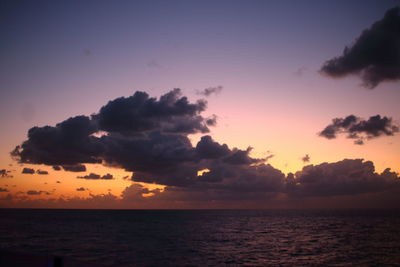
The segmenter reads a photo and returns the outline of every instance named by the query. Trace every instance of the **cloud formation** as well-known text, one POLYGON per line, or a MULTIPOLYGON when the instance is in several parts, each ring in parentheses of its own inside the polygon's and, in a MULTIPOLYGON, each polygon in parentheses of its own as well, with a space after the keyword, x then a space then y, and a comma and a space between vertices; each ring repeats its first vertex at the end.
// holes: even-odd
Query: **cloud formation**
MULTIPOLYGON (((271 155, 265 158, 256 158, 251 156, 251 146, 246 149, 232 148, 225 144, 218 143, 209 135, 203 135, 196 144, 191 144, 188 134, 207 132, 209 125, 201 114, 207 105, 204 100, 191 103, 176 89, 156 99, 149 97, 146 93, 138 92, 127 98, 118 98, 109 102, 91 117, 81 116, 70 118, 54 126, 34 127, 29 131, 28 139, 11 153, 20 163, 43 164, 51 166, 62 166, 65 171, 86 171, 84 163, 100 163, 106 166, 120 168, 133 173, 131 179, 135 182, 153 183, 165 186, 164 190, 150 190, 136 185, 124 191, 121 198, 161 203, 163 201, 269 201, 283 195, 288 197, 357 194, 368 192, 384 191, 389 188, 398 188, 398 176, 388 170, 381 174, 375 174, 372 163, 359 160, 347 160, 343 162, 305 166, 301 172, 287 176, 266 162, 271 155)), ((344 129, 353 137, 364 135, 374 137, 394 131, 390 119, 378 115, 366 121, 356 118, 335 119, 330 134, 323 130, 324 136, 333 138, 344 129), (385 122, 382 129, 381 121, 385 122)), ((93 173, 77 177, 81 179, 104 180, 114 179, 111 174, 101 175, 93 173)), ((115 196, 108 195, 100 198, 115 201, 115 196)))
MULTIPOLYGON (((265 163, 266 159, 258 159, 250 156, 251 148, 244 149, 230 148, 225 144, 220 144, 208 136, 203 136, 196 146, 191 145, 188 135, 194 133, 204 133, 209 131, 208 126, 215 125, 215 118, 204 118, 200 113, 204 111, 207 104, 205 100, 199 100, 195 103, 190 103, 186 97, 182 97, 180 89, 175 89, 158 98, 150 98, 145 92, 136 92, 130 97, 123 97, 110 101, 91 117, 77 116, 59 123, 55 126, 33 127, 28 131, 28 139, 11 153, 20 163, 43 164, 54 166, 61 166, 68 171, 85 171, 84 163, 100 163, 110 166, 119 167, 134 173, 132 177, 134 181, 153 183, 170 186, 188 187, 198 190, 205 188, 221 191, 261 191, 276 192, 283 184, 284 173, 265 163), (207 173, 198 176, 198 170, 209 169, 207 173), (96 135, 100 131, 103 135, 96 135)), ((102 176, 93 173, 77 177, 84 179, 112 179, 111 175, 102 176)))
POLYGON ((217 86, 215 87, 209 87, 202 90, 198 90, 196 93, 198 94, 196 95, 201 95, 207 97, 211 96, 213 94, 219 94, 223 89, 223 87, 221 86, 217 86))
POLYGON ((370 28, 363 31, 350 48, 345 47, 342 55, 326 61, 322 67, 321 72, 332 77, 342 77, 351 74, 355 74, 360 76, 365 87, 370 88, 374 88, 380 83, 384 81, 394 81, 400 79, 400 7, 394 7, 386 12, 383 19, 375 22, 370 28))
POLYGON ((304 162, 302 163, 306 163, 310 162, 310 157, 307 153, 305 156, 300 159, 304 162))
POLYGON ((11 171, 4 169, 0 169, 0 178, 11 178, 14 176, 10 175, 11 171))
POLYGON ((86 166, 82 164, 76 164, 74 165, 62 165, 62 167, 65 171, 74 172, 85 172, 86 170, 86 166))
MULTIPOLYGON (((225 185, 206 187, 183 187, 167 186, 163 190, 157 189, 151 190, 139 184, 133 184, 129 186, 122 192, 121 201, 133 205, 149 207, 175 207, 182 204, 182 207, 216 208, 237 207, 245 208, 288 207, 323 207, 327 204, 331 207, 398 207, 400 188, 400 177, 388 168, 379 174, 375 170, 372 162, 359 159, 346 159, 338 162, 304 166, 300 172, 283 177, 277 176, 280 186, 274 186, 276 192, 271 192, 271 187, 260 187, 258 191, 246 188, 247 181, 243 184, 237 184, 237 188, 232 188, 232 185, 225 185), (335 204, 331 205, 333 200, 335 204)), ((271 169, 265 168, 265 171, 269 173, 271 169)))
POLYGON ((35 170, 31 168, 23 168, 22 173, 25 174, 34 174, 35 172, 35 170))
POLYGON ((39 195, 43 194, 50 195, 50 192, 45 191, 29 190, 25 193, 28 195, 39 195))
POLYGON ((9 190, 5 188, 0 187, 0 193, 3 192, 9 192, 9 190))
POLYGON ((43 175, 48 175, 48 171, 38 169, 36 172, 38 173, 36 174, 43 175))
POLYGON ((77 176, 78 179, 82 179, 95 180, 111 180, 113 179, 113 175, 109 174, 104 175, 102 176, 94 173, 90 173, 90 174, 83 176, 77 176))
MULTIPOLYGON (((0 207, 6 207, 11 205, 15 207, 44 208, 42 207, 67 208, 165 208, 257 208, 282 207, 301 208, 301 207, 318 208, 330 207, 335 208, 348 208, 352 207, 361 208, 397 208, 400 200, 400 176, 388 169, 380 173, 376 172, 372 162, 359 159, 346 159, 338 162, 304 166, 301 171, 281 177, 280 173, 276 173, 275 180, 276 184, 271 183, 274 179, 269 179, 270 183, 266 188, 265 177, 260 176, 262 172, 269 173, 270 178, 273 172, 269 167, 261 166, 260 170, 252 169, 260 175, 258 191, 252 187, 248 188, 248 178, 236 179, 237 183, 213 183, 215 186, 204 186, 206 184, 197 184, 202 186, 188 186, 184 187, 168 186, 163 189, 150 189, 141 184, 135 183, 125 188, 119 197, 110 193, 96 195, 91 193, 85 198, 76 197, 68 198, 63 197, 42 199, 38 198, 26 198, 26 192, 9 193, 5 196, 0 198, 0 207), (276 189, 272 193, 271 188, 276 189)), ((30 190, 31 195, 51 194, 45 191, 30 190)))
MULTIPOLYGON (((17 146, 11 155, 18 157, 21 163, 41 164, 52 165, 74 165, 82 163, 97 163, 101 162, 96 157, 96 153, 101 149, 99 144, 96 143, 96 139, 90 135, 96 132, 96 127, 89 117, 83 116, 77 116, 59 123, 54 127, 48 126, 31 128, 28 132, 28 140, 24 142, 21 146, 17 146)), ((62 167, 67 170, 65 166, 62 167)))
POLYGON ((333 118, 332 123, 325 127, 319 134, 319 136, 324 137, 328 139, 332 139, 336 138, 338 134, 347 134, 347 138, 351 139, 355 139, 354 143, 360 145, 364 144, 364 140, 368 140, 382 136, 392 136, 399 131, 399 127, 393 123, 392 118, 386 117, 387 116, 382 117, 379 115, 372 116, 367 120, 362 119, 354 115, 350 115, 344 118, 333 118))
POLYGON ((78 188, 76 188, 76 191, 86 191, 86 189, 82 187, 78 188))
POLYGON ((99 113, 92 117, 98 124, 99 129, 111 133, 117 133, 125 135, 140 134, 147 132, 156 130, 168 133, 179 133, 184 134, 209 132, 205 119, 199 115, 206 107, 206 102, 203 100, 199 100, 195 103, 189 103, 187 97, 181 97, 181 90, 176 88, 160 97, 158 101, 156 98, 150 98, 148 94, 144 92, 137 92, 133 95, 127 98, 121 97, 111 101, 100 109, 99 113))
POLYGON ((52 170, 59 171, 61 170, 61 167, 57 165, 55 165, 51 167, 54 169, 52 170))
POLYGON ((400 177, 389 169, 385 169, 381 174, 376 173, 372 161, 364 161, 361 159, 346 159, 341 161, 333 163, 324 163, 317 165, 312 165, 306 166, 300 171, 295 173, 295 175, 290 174, 287 178, 287 190, 289 194, 300 196, 326 196, 349 195, 353 195, 365 193, 372 193, 381 192, 394 189, 400 190, 400 177))

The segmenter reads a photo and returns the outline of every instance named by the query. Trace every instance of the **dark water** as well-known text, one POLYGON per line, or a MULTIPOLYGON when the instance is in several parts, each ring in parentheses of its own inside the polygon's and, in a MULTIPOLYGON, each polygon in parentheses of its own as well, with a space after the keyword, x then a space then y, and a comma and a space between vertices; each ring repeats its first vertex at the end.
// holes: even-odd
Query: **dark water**
POLYGON ((297 211, 233 210, 139 211, 83 210, 0 210, 0 249, 52 254, 95 263, 100 263, 112 266, 216 266, 224 265, 277 266, 400 266, 400 215, 398 211, 297 211))

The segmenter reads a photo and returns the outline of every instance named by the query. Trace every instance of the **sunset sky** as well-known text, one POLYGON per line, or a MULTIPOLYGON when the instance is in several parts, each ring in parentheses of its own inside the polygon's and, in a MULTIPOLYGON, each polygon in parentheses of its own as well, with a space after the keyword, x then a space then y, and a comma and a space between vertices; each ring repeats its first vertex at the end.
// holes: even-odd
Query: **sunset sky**
POLYGON ((398 175, 400 171, 400 26, 399 1, 377 1, 78 1, 1 1, 0 6, 0 123, 2 127, 0 145, 0 207, 83 208, 296 208, 399 207, 400 183, 398 175), (36 126, 35 130, 28 138, 28 130, 36 126), (26 146, 13 150, 24 142, 26 146))

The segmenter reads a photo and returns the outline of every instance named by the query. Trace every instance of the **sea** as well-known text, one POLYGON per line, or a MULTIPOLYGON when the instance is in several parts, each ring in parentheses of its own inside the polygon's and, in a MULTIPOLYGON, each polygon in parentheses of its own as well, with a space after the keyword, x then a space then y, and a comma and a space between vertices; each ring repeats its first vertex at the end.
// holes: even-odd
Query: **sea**
POLYGON ((0 250, 28 253, 55 255, 87 263, 105 266, 292 266, 400 266, 400 210, 50 210, 28 209, 0 209, 0 250))

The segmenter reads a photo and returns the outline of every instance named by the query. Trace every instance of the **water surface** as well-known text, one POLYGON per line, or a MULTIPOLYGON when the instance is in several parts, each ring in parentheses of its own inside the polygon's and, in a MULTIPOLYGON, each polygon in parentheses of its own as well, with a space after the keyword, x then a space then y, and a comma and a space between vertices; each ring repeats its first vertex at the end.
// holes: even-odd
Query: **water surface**
POLYGON ((0 249, 57 255, 93 263, 100 263, 112 266, 219 266, 227 264, 257 266, 313 266, 318 265, 341 266, 365 266, 400 265, 400 216, 398 211, 370 210, 325 211, 265 210, 25 210, 1 209, 0 214, 0 249))

